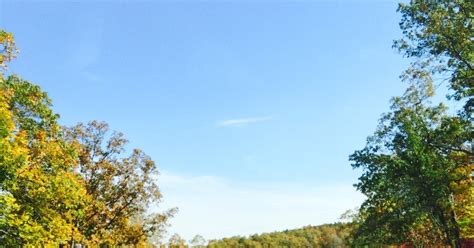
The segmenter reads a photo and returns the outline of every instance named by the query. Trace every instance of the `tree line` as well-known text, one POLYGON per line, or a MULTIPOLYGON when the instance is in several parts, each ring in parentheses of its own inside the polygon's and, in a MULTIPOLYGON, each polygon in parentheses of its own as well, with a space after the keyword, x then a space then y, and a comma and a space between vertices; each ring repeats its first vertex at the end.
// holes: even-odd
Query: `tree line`
POLYGON ((232 247, 241 248, 248 247, 259 248, 282 247, 309 247, 332 248, 340 248, 349 247, 347 244, 348 237, 350 236, 350 224, 327 224, 319 226, 307 226, 300 229, 288 230, 257 235, 252 235, 248 237, 236 237, 226 238, 219 240, 210 240, 208 246, 210 248, 219 248, 232 247))

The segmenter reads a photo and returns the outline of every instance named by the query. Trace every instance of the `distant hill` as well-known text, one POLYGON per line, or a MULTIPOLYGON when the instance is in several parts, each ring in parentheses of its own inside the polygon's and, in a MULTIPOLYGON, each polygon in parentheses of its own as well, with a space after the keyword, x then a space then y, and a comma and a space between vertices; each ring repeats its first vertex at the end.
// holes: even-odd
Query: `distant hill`
POLYGON ((217 240, 210 240, 208 247, 213 248, 236 247, 250 247, 254 248, 279 247, 310 247, 333 248, 342 248, 347 247, 346 242, 349 236, 350 228, 350 224, 340 223, 333 224, 327 224, 316 226, 308 226, 298 229, 288 230, 276 232, 252 235, 248 237, 241 237, 239 236, 217 240))

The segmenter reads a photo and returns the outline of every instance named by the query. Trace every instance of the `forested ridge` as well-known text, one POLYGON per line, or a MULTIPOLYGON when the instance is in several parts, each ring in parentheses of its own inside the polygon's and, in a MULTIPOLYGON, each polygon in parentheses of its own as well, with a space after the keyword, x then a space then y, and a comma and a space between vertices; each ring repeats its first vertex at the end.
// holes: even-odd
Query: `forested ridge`
POLYGON ((335 223, 316 226, 308 226, 298 229, 287 230, 283 231, 252 235, 247 237, 236 237, 226 238, 219 240, 210 240, 207 247, 212 248, 237 247, 253 247, 257 248, 262 247, 319 247, 323 248, 342 247, 348 247, 348 241, 350 236, 351 224, 335 223))
POLYGON ((244 237, 240 236, 208 241, 198 235, 188 243, 176 233, 167 243, 161 239, 170 220, 177 212, 177 208, 150 213, 150 206, 159 204, 163 198, 159 189, 158 165, 141 149, 126 149, 127 141, 124 134, 112 130, 106 122, 93 120, 71 126, 59 125, 59 114, 52 110, 52 101, 41 87, 19 76, 8 72, 8 63, 20 54, 12 33, 0 30, 0 247, 189 247, 378 247, 408 245, 420 247, 465 247, 466 241, 474 239, 474 131, 473 124, 474 102, 474 31, 473 26, 474 2, 461 0, 413 0, 399 5, 400 25, 403 37, 393 43, 393 47, 412 62, 399 79, 408 86, 403 94, 392 98, 390 111, 383 114, 374 133, 368 137, 365 146, 353 152, 349 157, 352 167, 362 172, 354 187, 366 197, 358 210, 347 215, 348 222, 307 227, 244 237), (449 106, 434 97, 439 86, 449 89, 448 100, 457 103, 458 109, 449 106))

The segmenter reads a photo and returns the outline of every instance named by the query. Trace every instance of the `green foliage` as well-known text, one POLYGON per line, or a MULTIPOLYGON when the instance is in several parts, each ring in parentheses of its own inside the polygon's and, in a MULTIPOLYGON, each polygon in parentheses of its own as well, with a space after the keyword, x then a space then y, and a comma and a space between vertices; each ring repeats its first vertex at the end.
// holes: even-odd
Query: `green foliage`
POLYGON ((0 79, 0 119, 0 238, 1 243, 9 246, 28 245, 57 245, 65 242, 75 235, 75 228, 72 221, 81 213, 84 206, 85 191, 82 186, 80 177, 74 172, 75 166, 75 152, 71 145, 63 140, 61 136, 60 128, 56 122, 57 117, 50 109, 50 101, 45 93, 36 86, 15 76, 10 76, 5 79, 0 79))
POLYGON ((439 73, 448 79, 451 87, 454 91, 453 97, 458 100, 466 100, 465 110, 468 114, 472 114, 474 103, 474 73, 473 69, 474 51, 474 45, 472 37, 474 37, 473 21, 474 13, 474 2, 469 0, 442 0, 438 1, 430 0, 412 0, 407 4, 400 4, 398 10, 402 15, 402 19, 400 23, 400 27, 404 34, 404 38, 395 42, 394 46, 404 53, 407 57, 414 57, 419 59, 414 65, 431 73, 439 73))
POLYGON ((456 203, 453 197, 466 195, 472 186, 461 188, 454 185, 471 185, 470 170, 472 170, 471 151, 467 144, 472 140, 472 123, 458 116, 447 116, 446 107, 440 104, 432 106, 424 105, 432 94, 430 82, 421 80, 409 88, 403 97, 393 98, 392 112, 384 115, 375 134, 369 138, 365 148, 354 153, 351 157, 354 168, 362 168, 364 172, 356 186, 367 198, 360 209, 362 222, 355 234, 356 241, 360 244, 401 244, 408 241, 416 243, 425 242, 432 243, 438 241, 453 243, 460 243, 460 224, 456 218, 456 203))
POLYGON ((347 243, 349 240, 351 225, 349 224, 326 224, 328 225, 314 226, 309 226, 299 229, 282 231, 258 235, 252 235, 248 237, 239 237, 225 238, 221 240, 213 240, 209 241, 208 247, 213 248, 217 248, 232 247, 236 248, 241 247, 263 248, 278 247, 306 247, 339 248, 348 247, 347 243))
POLYGON ((401 97, 393 98, 392 112, 384 115, 375 134, 368 139, 366 147, 350 156, 354 167, 364 169, 356 188, 367 196, 355 221, 354 244, 358 246, 384 244, 401 244, 410 241, 414 244, 424 246, 449 244, 455 247, 460 247, 460 237, 473 237, 474 217, 472 210, 474 206, 472 174, 473 168, 472 142, 473 138, 472 116, 474 104, 474 75, 473 66, 474 52, 472 23, 474 6, 474 1, 454 0, 413 0, 406 4, 400 4, 398 10, 402 15, 400 26, 404 35, 403 39, 395 41, 394 46, 407 56, 416 59, 401 77, 411 83, 406 93, 401 97), (437 75, 448 81, 453 93, 451 97, 464 103, 464 110, 458 116, 449 116, 444 105, 429 105, 429 98, 434 95, 432 75, 437 75))

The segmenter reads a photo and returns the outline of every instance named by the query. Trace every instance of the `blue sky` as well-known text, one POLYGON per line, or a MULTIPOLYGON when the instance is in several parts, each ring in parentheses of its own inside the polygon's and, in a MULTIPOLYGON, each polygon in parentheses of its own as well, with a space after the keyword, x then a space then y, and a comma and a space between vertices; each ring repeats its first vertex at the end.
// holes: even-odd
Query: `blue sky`
POLYGON ((61 116, 61 123, 67 125, 96 119, 107 121, 113 129, 124 132, 131 142, 130 147, 139 147, 155 159, 163 175, 157 181, 164 194, 164 207, 179 206, 180 212, 172 222, 171 232, 178 232, 188 239, 198 232, 208 238, 277 230, 335 221, 342 212, 358 205, 362 198, 352 187, 360 173, 351 169, 347 156, 364 145, 366 137, 373 132, 381 113, 388 111, 390 97, 401 94, 405 86, 398 77, 408 63, 391 46, 393 40, 401 36, 398 26, 397 1, 219 1, 129 1, 20 2, 0 0, 0 27, 13 33, 21 52, 19 58, 11 63, 10 71, 40 85, 53 99, 55 109, 61 116))

